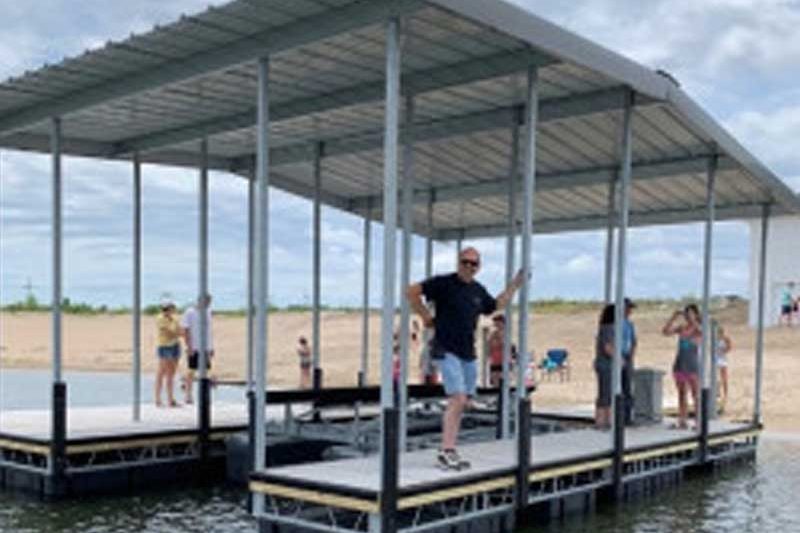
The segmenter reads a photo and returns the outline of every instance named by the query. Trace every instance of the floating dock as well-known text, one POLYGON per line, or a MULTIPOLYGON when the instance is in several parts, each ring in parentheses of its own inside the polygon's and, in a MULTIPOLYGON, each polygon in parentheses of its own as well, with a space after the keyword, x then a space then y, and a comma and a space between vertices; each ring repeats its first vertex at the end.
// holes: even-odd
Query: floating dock
POLYGON ((185 480, 206 480, 224 477, 226 451, 224 441, 229 435, 247 430, 248 417, 246 404, 216 403, 211 406, 210 429, 207 439, 203 439, 197 427, 197 409, 193 405, 174 408, 157 408, 152 405, 142 405, 141 421, 132 422, 130 406, 81 408, 72 407, 67 411, 66 438, 61 442, 52 438, 52 416, 49 410, 8 411, 0 413, 0 487, 31 493, 47 498, 53 498, 90 493, 108 493, 185 480))
MULTIPOLYGON (((400 454, 397 489, 389 503, 381 491, 381 465, 377 456, 268 469, 251 475, 250 491, 263 497, 263 511, 259 516, 262 531, 276 532, 319 531, 335 532, 354 531, 369 532, 382 531, 382 515, 389 509, 394 512, 396 529, 403 532, 496 531, 513 531, 520 513, 533 520, 545 520, 574 511, 592 509, 598 498, 613 488, 615 455, 610 433, 590 428, 531 436, 531 461, 525 477, 525 491, 520 491, 516 441, 499 440, 465 445, 459 449, 461 454, 472 463, 472 468, 458 472, 444 472, 434 465, 434 450, 423 450, 400 454), (524 504, 519 504, 520 493, 525 495, 524 504)), ((625 429, 622 469, 623 497, 650 492, 679 481, 687 470, 698 467, 717 467, 737 458, 755 455, 759 429, 751 424, 711 421, 706 447, 695 431, 671 429, 662 424, 625 429)))

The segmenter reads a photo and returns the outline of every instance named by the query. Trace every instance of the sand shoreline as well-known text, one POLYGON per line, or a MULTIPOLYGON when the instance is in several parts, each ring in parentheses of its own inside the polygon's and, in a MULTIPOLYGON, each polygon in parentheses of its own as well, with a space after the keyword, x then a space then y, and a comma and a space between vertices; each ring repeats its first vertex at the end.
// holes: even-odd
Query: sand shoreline
MULTIPOLYGON (((595 392, 595 379, 592 365, 596 310, 578 310, 566 313, 537 313, 535 308, 531 320, 533 343, 537 355, 552 347, 566 348, 570 353, 572 379, 568 382, 544 381, 533 399, 536 404, 545 407, 592 404, 595 392)), ((127 315, 64 315, 63 320, 64 370, 129 372, 131 367, 131 317, 127 315)), ((765 427, 772 431, 800 431, 800 416, 796 413, 800 402, 800 328, 776 328, 766 331, 763 401, 765 427)), ((4 313, 0 314, 0 368, 50 369, 50 316, 46 313, 4 313)), ((359 313, 328 311, 322 313, 322 358, 326 385, 355 385, 361 350, 361 317, 359 313)), ((746 305, 740 302, 715 311, 716 318, 726 325, 735 345, 731 356, 731 398, 725 416, 732 419, 746 419, 751 416, 754 385, 754 332, 746 324, 746 305)), ((295 341, 300 334, 309 336, 311 322, 309 313, 279 312, 270 315, 269 384, 275 387, 295 387, 299 378, 295 341)), ((674 356, 675 340, 660 335, 660 329, 672 308, 653 308, 638 309, 634 317, 639 338, 636 366, 654 368, 668 373, 674 356)), ((216 352, 214 373, 221 379, 242 379, 246 366, 246 319, 240 316, 218 316, 213 320, 216 352)), ((154 318, 144 317, 142 323, 142 369, 145 374, 156 370, 154 318)), ((370 319, 371 339, 369 369, 370 382, 377 383, 379 314, 373 313, 370 319)), ((664 374, 664 401, 669 401, 675 394, 670 375, 664 374)), ((412 361, 409 369, 412 382, 417 379, 416 362, 412 361)))

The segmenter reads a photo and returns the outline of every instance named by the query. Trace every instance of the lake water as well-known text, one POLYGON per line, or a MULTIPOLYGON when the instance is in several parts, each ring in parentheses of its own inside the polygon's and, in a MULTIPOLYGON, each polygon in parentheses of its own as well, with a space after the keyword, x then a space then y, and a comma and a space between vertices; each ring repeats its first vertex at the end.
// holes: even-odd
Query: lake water
MULTIPOLYGON (((543 527, 528 529, 524 533, 548 532, 649 533, 672 531, 686 533, 734 531, 738 533, 753 532, 800 532, 800 509, 796 499, 800 489, 800 435, 771 434, 767 432, 761 442, 756 462, 738 467, 716 476, 692 478, 673 491, 661 493, 657 498, 615 508, 605 506, 592 515, 575 517, 543 527)), ((256 526, 244 509, 245 496, 243 490, 228 488, 161 491, 130 497, 97 498, 45 504, 34 500, 0 493, 0 531, 39 532, 221 532, 254 531, 256 526)), ((70 386, 71 405, 125 404, 130 402, 131 376, 106 373, 67 373, 66 378, 70 386)), ((0 405, 2 409, 45 408, 48 404, 49 373, 40 371, 1 370, 0 375, 0 405)), ((232 399, 241 398, 241 391, 221 387, 216 390, 232 399)), ((152 385, 152 376, 143 380, 147 399, 152 385)))
MULTIPOLYGON (((67 384, 69 406, 124 405, 132 405, 133 378, 130 374, 106 372, 65 372, 63 377, 67 384)), ((49 409, 52 378, 50 371, 34 370, 0 369, 0 410, 35 409, 49 409)), ((214 391, 215 398, 227 401, 243 401, 243 389, 238 387, 219 386, 214 391)), ((142 402, 152 403, 154 376, 146 373, 142 378, 142 402)), ((176 399, 182 399, 176 379, 176 399)))

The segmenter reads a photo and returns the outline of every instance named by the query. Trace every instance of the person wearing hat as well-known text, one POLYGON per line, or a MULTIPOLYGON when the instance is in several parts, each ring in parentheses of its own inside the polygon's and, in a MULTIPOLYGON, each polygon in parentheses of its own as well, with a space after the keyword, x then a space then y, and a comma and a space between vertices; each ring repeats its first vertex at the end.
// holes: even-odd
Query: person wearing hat
POLYGON ((160 311, 156 318, 156 322, 158 333, 157 351, 158 361, 158 366, 155 383, 155 403, 157 407, 162 407, 161 395, 162 389, 166 384, 167 404, 173 407, 179 406, 174 398, 174 379, 180 355, 180 346, 181 326, 176 311, 176 305, 168 298, 163 298, 160 304, 160 311))
POLYGON ((637 338, 634 324, 631 319, 632 310, 636 308, 636 304, 629 298, 624 298, 625 312, 625 317, 623 323, 623 346, 622 355, 623 361, 621 385, 624 402, 625 424, 629 425, 633 423, 633 413, 634 399, 632 389, 632 381, 634 366, 634 359, 637 346, 637 338))

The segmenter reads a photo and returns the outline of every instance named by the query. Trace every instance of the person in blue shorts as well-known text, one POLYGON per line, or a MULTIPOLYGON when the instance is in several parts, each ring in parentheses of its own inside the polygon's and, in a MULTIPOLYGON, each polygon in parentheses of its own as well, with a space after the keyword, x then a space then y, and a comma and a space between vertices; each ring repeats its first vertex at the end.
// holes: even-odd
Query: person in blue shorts
POLYGON ((513 279, 502 293, 495 298, 475 278, 481 264, 479 251, 470 246, 460 253, 456 272, 433 277, 409 286, 406 292, 410 305, 421 318, 425 326, 434 329, 431 355, 436 361, 442 376, 445 392, 448 398, 443 420, 442 442, 436 461, 440 468, 458 470, 470 467, 470 463, 458 455, 456 444, 462 415, 465 407, 476 391, 477 371, 474 334, 479 314, 490 315, 497 309, 505 307, 522 284, 524 278, 521 270, 513 279), (429 303, 435 303, 435 318, 423 301, 423 297, 429 303))

